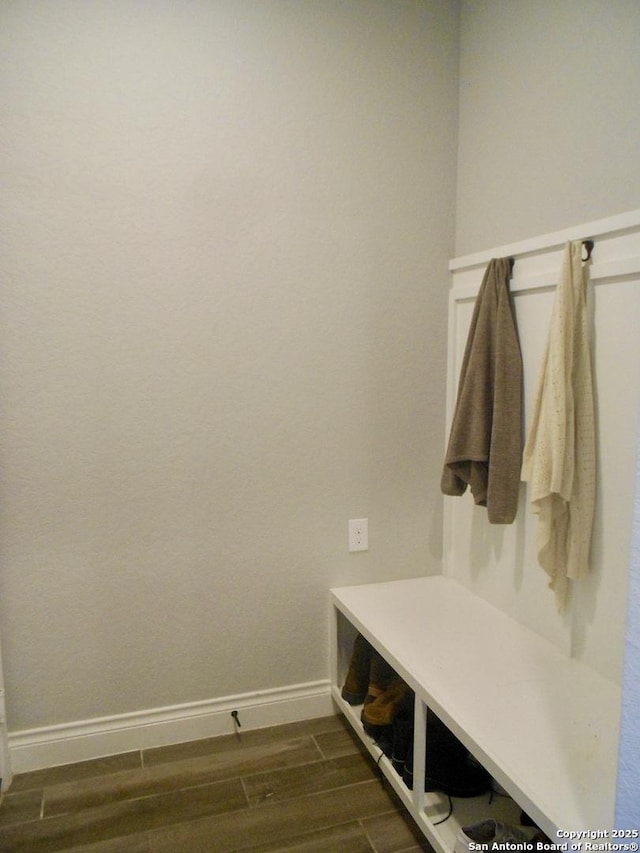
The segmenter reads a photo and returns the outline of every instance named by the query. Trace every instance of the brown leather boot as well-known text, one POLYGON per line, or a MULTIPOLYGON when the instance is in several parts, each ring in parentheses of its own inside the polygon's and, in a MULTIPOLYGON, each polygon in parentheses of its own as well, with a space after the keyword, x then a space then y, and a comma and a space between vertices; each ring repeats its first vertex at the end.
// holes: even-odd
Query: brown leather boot
POLYGON ((367 694, 363 704, 368 704, 372 702, 384 693, 393 681, 398 678, 396 672, 378 652, 372 649, 367 694))
POLYGON ((396 674, 392 681, 384 692, 372 701, 364 705, 361 716, 365 731, 376 738, 382 729, 393 725, 394 720, 399 713, 408 713, 414 701, 414 695, 412 689, 396 674))
POLYGON ((370 679, 371 661, 373 650, 372 646, 362 635, 358 634, 355 639, 349 669, 341 693, 342 698, 350 705, 361 705, 365 699, 370 679))

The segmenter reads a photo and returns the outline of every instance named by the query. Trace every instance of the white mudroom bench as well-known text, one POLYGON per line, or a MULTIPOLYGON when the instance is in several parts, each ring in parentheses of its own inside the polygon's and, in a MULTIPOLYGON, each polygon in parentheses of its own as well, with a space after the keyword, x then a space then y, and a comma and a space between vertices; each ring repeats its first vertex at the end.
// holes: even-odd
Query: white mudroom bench
POLYGON ((620 700, 619 686, 577 660, 473 593, 454 578, 439 575, 331 589, 332 632, 332 696, 436 851, 451 853, 460 827, 492 816, 509 823, 518 822, 523 809, 551 840, 564 841, 563 832, 613 828, 613 821, 620 700), (360 707, 351 707, 340 697, 355 634, 359 631, 415 691, 414 786, 410 791, 360 724, 360 707), (426 708, 431 708, 491 774, 502 791, 491 798, 455 799, 448 819, 449 799, 440 793, 424 793, 426 708))

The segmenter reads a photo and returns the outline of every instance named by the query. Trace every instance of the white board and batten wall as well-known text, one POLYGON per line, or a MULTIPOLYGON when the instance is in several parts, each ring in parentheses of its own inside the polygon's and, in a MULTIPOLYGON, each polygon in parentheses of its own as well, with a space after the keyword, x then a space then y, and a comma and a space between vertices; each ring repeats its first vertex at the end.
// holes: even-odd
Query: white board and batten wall
MULTIPOLYGON (((358 720, 340 696, 341 674, 346 671, 347 627, 362 632, 416 692, 416 719, 424 703, 437 712, 504 788, 550 838, 561 840, 563 830, 610 830, 614 825, 620 778, 617 767, 628 590, 629 558, 634 501, 637 416, 640 404, 640 214, 638 210, 452 260, 449 310, 447 425, 452 422, 461 365, 475 300, 490 258, 512 256, 515 262, 511 285, 523 356, 524 386, 523 439, 528 427, 549 332, 564 246, 568 240, 593 240, 590 295, 597 435, 597 504, 593 532, 590 576, 573 584, 566 612, 560 613, 536 554, 537 521, 529 505, 526 484, 522 484, 517 517, 512 525, 489 525, 486 509, 475 506, 471 494, 445 498, 444 557, 440 576, 332 590, 336 619, 334 698, 359 732, 358 720)), ((421 794, 419 786, 409 795, 389 769, 387 776, 437 851, 452 851, 460 825, 487 817, 484 799, 474 820, 459 810, 443 824, 440 820, 443 804, 421 794)), ((413 758, 420 764, 425 745, 418 743, 413 758)))
POLYGON ((566 652, 617 683, 621 682, 626 618, 630 536, 632 522, 637 424, 640 395, 640 209, 631 212, 456 259, 449 264, 453 279, 450 295, 447 418, 449 425, 454 411, 458 377, 475 300, 487 264, 492 257, 512 256, 515 260, 511 285, 521 345, 524 373, 524 435, 528 428, 547 338, 565 241, 593 239, 595 243, 590 268, 592 287, 592 354, 594 369, 597 440, 597 497, 589 578, 573 584, 566 613, 558 614, 545 572, 536 564, 536 519, 531 510, 526 483, 522 484, 516 521, 510 526, 489 525, 484 508, 476 507, 468 493, 461 498, 445 498, 444 572, 566 652))

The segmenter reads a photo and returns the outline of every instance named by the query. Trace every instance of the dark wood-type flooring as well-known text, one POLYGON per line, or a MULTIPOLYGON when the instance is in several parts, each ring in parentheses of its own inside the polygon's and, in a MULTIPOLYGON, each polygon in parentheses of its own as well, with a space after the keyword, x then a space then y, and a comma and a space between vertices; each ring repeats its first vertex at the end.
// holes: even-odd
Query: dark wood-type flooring
POLYGON ((342 718, 334 716, 269 728, 152 749, 18 775, 0 807, 0 852, 7 853, 72 850, 76 853, 271 853, 412 853, 431 849, 342 718))

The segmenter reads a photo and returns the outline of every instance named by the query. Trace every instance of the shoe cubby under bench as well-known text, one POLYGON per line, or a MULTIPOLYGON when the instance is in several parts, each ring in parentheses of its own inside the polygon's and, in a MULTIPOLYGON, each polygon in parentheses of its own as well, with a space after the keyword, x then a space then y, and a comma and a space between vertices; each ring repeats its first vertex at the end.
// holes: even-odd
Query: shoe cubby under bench
POLYGON ((616 684, 562 651, 449 577, 439 575, 405 580, 332 589, 332 692, 334 699, 432 845, 442 853, 452 852, 459 828, 492 817, 510 824, 518 823, 522 809, 550 839, 562 841, 557 832, 613 828, 620 690, 616 684), (356 633, 361 633, 415 692, 414 786, 410 791, 362 727, 359 708, 348 705, 340 695, 356 633), (448 797, 434 792, 424 793, 426 706, 431 708, 481 763, 507 795, 454 800, 450 818, 448 797))

